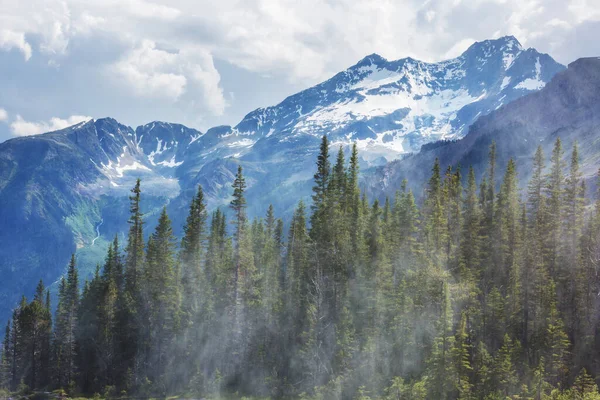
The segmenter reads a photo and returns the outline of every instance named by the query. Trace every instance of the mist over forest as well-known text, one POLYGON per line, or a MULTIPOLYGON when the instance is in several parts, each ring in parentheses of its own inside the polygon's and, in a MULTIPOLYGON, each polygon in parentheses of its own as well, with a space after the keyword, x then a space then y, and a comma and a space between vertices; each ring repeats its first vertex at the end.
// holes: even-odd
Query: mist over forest
POLYGON ((600 359, 600 196, 587 192, 580 168, 578 144, 566 150, 557 138, 552 154, 534 153, 530 182, 518 182, 519 166, 512 158, 507 165, 497 165, 495 143, 489 147, 487 171, 478 183, 473 170, 433 163, 423 198, 412 193, 406 180, 385 202, 367 198, 359 189, 359 154, 355 143, 348 161, 341 149, 330 156, 330 144, 324 135, 316 163, 311 204, 299 202, 291 220, 283 222, 267 204, 264 218, 247 219, 244 172, 240 165, 232 185, 231 207, 209 213, 201 185, 191 203, 182 238, 176 238, 165 207, 156 227, 145 224, 140 202, 144 195, 144 182, 138 180, 130 195, 129 234, 124 244, 116 237, 91 281, 80 282, 75 255, 60 283, 58 304, 51 304, 49 291, 41 280, 32 300, 23 297, 6 326, 0 361, 0 397, 189 398, 358 399, 599 399, 600 359))

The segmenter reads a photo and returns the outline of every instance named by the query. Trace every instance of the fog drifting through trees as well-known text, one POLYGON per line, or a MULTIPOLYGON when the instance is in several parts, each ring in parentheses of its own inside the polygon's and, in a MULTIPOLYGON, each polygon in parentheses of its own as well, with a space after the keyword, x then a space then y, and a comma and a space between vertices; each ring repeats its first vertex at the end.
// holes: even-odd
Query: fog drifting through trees
POLYGON ((123 248, 115 237, 103 264, 81 290, 74 256, 60 285, 59 302, 53 315, 49 295, 41 281, 33 301, 23 298, 7 325, 2 351, 0 387, 13 392, 64 390, 69 394, 113 398, 255 396, 278 398, 333 399, 600 399, 596 385, 600 376, 600 277, 600 202, 584 190, 576 145, 567 158, 558 139, 547 166, 541 149, 535 154, 533 175, 524 192, 519 189, 516 163, 497 166, 495 144, 490 147, 488 170, 480 183, 471 170, 433 165, 425 193, 417 199, 404 182, 393 199, 369 201, 359 190, 358 152, 355 144, 348 163, 341 148, 331 164, 328 140, 324 136, 318 157, 310 208, 300 201, 286 230, 269 205, 265 217, 250 221, 246 216, 245 182, 241 166, 235 178, 230 209, 207 212, 201 186, 191 202, 182 240, 176 240, 165 208, 147 242, 140 201, 143 185, 138 181, 130 198, 129 236, 123 248))

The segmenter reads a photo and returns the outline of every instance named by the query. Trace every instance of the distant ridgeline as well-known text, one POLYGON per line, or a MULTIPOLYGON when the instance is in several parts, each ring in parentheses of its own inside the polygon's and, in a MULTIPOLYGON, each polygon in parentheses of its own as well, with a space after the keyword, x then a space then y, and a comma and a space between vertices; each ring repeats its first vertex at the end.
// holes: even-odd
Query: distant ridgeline
POLYGON ((599 399, 597 384, 600 373, 600 275, 600 201, 585 190, 576 143, 566 157, 559 138, 547 162, 540 146, 532 161, 531 178, 524 193, 520 193, 515 160, 497 166, 496 143, 490 145, 487 171, 478 183, 473 169, 460 170, 434 162, 421 207, 404 181, 392 199, 370 201, 360 191, 357 145, 347 163, 341 150, 330 163, 328 137, 323 137, 318 155, 310 211, 299 201, 287 233, 270 206, 264 218, 247 220, 246 182, 239 165, 232 184, 233 196, 228 214, 219 209, 208 216, 202 186, 192 198, 182 240, 175 239, 168 214, 164 208, 148 241, 144 242, 145 223, 140 205, 142 184, 138 180, 130 196, 129 234, 123 247, 115 237, 104 262, 80 293, 76 259, 72 257, 67 276, 60 283, 58 309, 52 316, 49 296, 41 281, 32 302, 23 298, 6 327, 1 359, 0 386, 11 392, 64 391, 71 395, 148 398, 170 396, 249 396, 315 399, 599 399))

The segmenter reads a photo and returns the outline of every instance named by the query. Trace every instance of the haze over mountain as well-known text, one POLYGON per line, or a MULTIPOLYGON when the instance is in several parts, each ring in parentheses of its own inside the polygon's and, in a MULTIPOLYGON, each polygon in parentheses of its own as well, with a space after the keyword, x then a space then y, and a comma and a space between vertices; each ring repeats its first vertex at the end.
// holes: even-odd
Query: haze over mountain
MULTIPOLYGON (((57 132, 9 140, 0 145, 0 277, 7 284, 0 286, 1 317, 5 317, 21 292, 32 292, 39 278, 53 283, 63 271, 71 252, 77 251, 81 265, 89 271, 103 257, 106 242, 116 233, 124 233, 129 191, 137 177, 142 177, 143 205, 147 223, 152 226, 157 210, 167 203, 175 225, 180 230, 189 200, 198 183, 203 186, 211 209, 228 203, 235 169, 241 163, 248 182, 247 196, 250 216, 262 215, 271 202, 279 214, 288 215, 298 197, 309 198, 315 156, 321 136, 326 133, 335 147, 358 142, 363 169, 383 165, 408 153, 419 151, 422 145, 442 139, 463 138, 477 119, 490 113, 504 115, 503 105, 542 88, 565 67, 533 49, 524 49, 513 36, 474 44, 458 58, 432 64, 408 58, 390 62, 375 54, 366 57, 353 66, 320 84, 287 98, 277 105, 252 111, 238 125, 213 127, 204 133, 176 124, 155 121, 133 129, 109 118, 87 121, 57 132)), ((388 165, 381 181, 381 189, 388 189, 393 172, 388 165)), ((579 79, 583 82, 596 77, 584 74, 579 79)))

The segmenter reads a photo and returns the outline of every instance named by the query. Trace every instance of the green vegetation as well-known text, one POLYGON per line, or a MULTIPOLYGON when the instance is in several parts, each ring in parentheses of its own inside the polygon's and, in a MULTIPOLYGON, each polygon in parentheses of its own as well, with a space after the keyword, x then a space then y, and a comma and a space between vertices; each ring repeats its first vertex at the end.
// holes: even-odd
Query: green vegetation
POLYGON ((358 153, 355 145, 348 164, 341 149, 331 165, 328 140, 324 136, 317 162, 310 215, 301 200, 286 230, 269 206, 264 218, 249 220, 246 213, 245 180, 241 166, 234 179, 230 218, 220 208, 208 215, 201 186, 191 202, 182 240, 176 240, 165 208, 148 240, 144 241, 145 222, 139 202, 143 195, 139 180, 131 193, 128 241, 123 249, 116 238, 108 247, 105 263, 81 290, 74 256, 60 285, 58 306, 52 318, 49 296, 41 281, 31 303, 23 298, 6 327, 0 369, 0 386, 13 393, 40 395, 41 391, 64 391, 70 395, 103 398, 243 398, 360 399, 600 399, 597 386, 600 376, 600 276, 600 199, 592 202, 586 196, 576 145, 566 163, 561 143, 558 139, 547 168, 540 148, 535 156, 533 174, 525 194, 519 192, 516 163, 511 159, 500 178, 495 145, 490 147, 488 171, 478 185, 472 168, 467 172, 435 163, 422 200, 418 203, 404 181, 393 199, 369 202, 358 186, 358 153))

